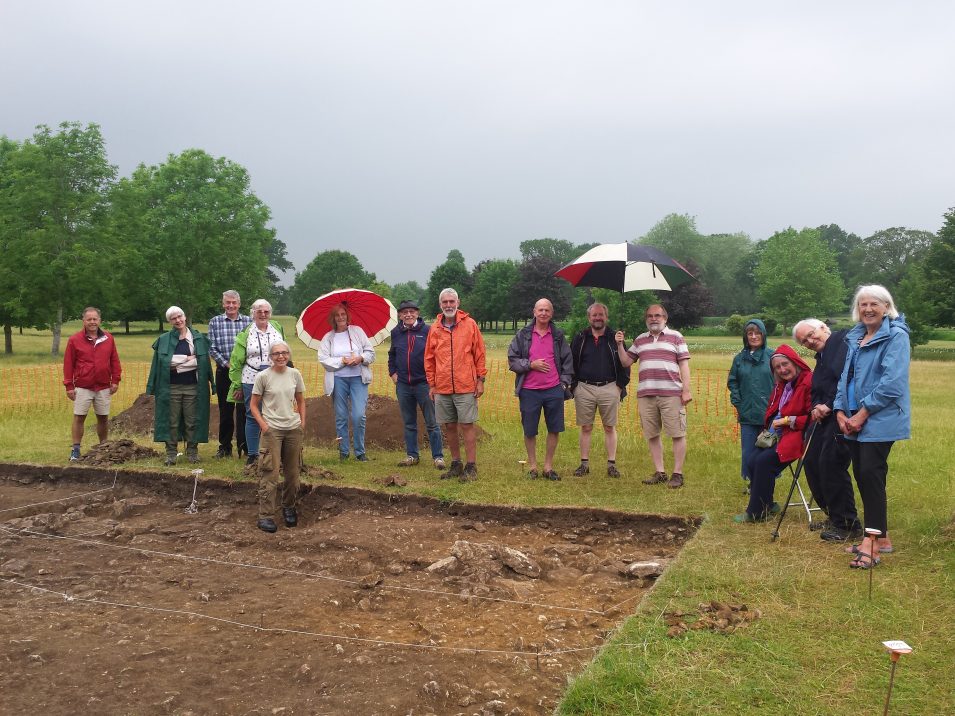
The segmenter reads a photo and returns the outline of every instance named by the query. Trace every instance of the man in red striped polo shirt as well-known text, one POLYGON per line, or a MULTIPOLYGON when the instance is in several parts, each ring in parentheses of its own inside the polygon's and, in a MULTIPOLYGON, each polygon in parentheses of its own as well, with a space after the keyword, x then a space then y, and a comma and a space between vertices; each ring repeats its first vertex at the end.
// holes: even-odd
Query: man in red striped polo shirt
POLYGON ((650 485, 666 482, 669 488, 676 489, 684 485, 683 468, 686 452, 686 406, 692 399, 690 388, 689 353, 683 335, 666 327, 667 312, 661 305, 653 304, 646 309, 645 317, 648 331, 637 336, 629 349, 624 348, 624 334, 619 330, 614 337, 622 366, 627 367, 639 360, 637 397, 642 428, 656 472, 642 483, 650 485), (671 437, 674 461, 673 472, 669 479, 665 470, 661 432, 671 437))

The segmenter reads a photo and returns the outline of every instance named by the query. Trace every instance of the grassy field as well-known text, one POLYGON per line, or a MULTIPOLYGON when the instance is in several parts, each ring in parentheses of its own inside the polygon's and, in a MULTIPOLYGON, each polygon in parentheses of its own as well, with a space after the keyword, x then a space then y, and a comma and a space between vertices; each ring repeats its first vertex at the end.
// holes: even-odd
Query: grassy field
MULTIPOLYGON (((502 370, 492 374, 481 423, 490 436, 479 445, 480 481, 468 485, 439 481, 428 466, 408 471, 408 490, 448 500, 534 505, 599 506, 635 512, 704 516, 702 528, 606 647, 568 688, 560 714, 832 714, 881 712, 890 665, 880 641, 904 638, 915 650, 899 664, 891 714, 955 714, 955 687, 950 673, 955 661, 955 637, 948 625, 955 620, 955 448, 953 444, 955 363, 916 360, 912 366, 913 440, 896 444, 891 455, 888 487, 890 529, 896 549, 874 573, 873 599, 867 600, 868 573, 847 569, 849 557, 807 530, 805 516, 791 510, 778 542, 770 543, 771 525, 734 525, 729 518, 744 507, 738 464, 739 452, 721 381, 740 342, 724 338, 692 338, 694 385, 686 487, 678 492, 639 484, 652 470, 636 421, 633 398, 625 400, 618 462, 625 476, 617 482, 601 476, 602 439, 595 434, 592 475, 584 480, 567 477, 577 463, 577 432, 570 421, 559 448, 556 467, 566 478, 558 483, 525 480, 521 474, 522 442, 510 377, 502 370), (760 620, 730 636, 694 631, 668 639, 664 611, 689 611, 712 599, 745 603, 762 611, 760 620)), ((63 463, 68 445, 69 405, 56 381, 56 360, 49 358, 49 334, 14 335, 15 356, 0 358, 0 460, 63 463), (20 381, 23 402, 9 389, 20 381)), ((305 460, 342 472, 344 484, 375 488, 374 480, 402 456, 399 452, 372 454, 373 462, 339 465, 334 447, 310 448, 305 460)), ((117 335, 121 356, 139 380, 154 334, 117 335)), ((491 362, 500 367, 508 339, 498 335, 489 339, 491 362)), ((238 462, 221 465, 205 459, 205 469, 240 480, 238 462)), ((130 402, 143 388, 130 382, 119 395, 119 407, 130 402)), ((293 343, 299 364, 307 368, 315 358, 293 343)), ((783 498, 790 482, 781 479, 776 499, 783 498)), ((202 446, 203 457, 210 458, 215 446, 202 446)), ((294 330, 294 320, 284 319, 287 329, 294 330)))

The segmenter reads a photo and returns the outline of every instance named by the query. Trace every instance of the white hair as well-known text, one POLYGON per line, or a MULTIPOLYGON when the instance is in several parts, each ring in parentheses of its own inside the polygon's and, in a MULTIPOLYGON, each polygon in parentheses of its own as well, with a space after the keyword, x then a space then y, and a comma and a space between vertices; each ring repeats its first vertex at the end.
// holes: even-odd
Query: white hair
POLYGON ((442 290, 439 294, 439 302, 445 295, 449 295, 458 300, 459 300, 459 296, 456 290, 451 287, 449 287, 442 290))
POLYGON ((807 318, 798 322, 793 326, 792 335, 793 340, 798 342, 796 335, 800 328, 807 327, 813 330, 823 328, 826 324, 822 321, 815 318, 807 318))
POLYGON ((274 352, 274 348, 278 346, 284 346, 291 356, 291 350, 289 344, 283 341, 279 340, 272 343, 269 349, 270 356, 274 352))
POLYGON ((267 308, 271 313, 272 309, 271 305, 265 298, 261 298, 254 301, 251 307, 251 312, 254 314, 255 311, 262 308, 267 308))
POLYGON ((861 319, 859 308, 859 303, 862 298, 866 297, 874 299, 886 305, 886 314, 892 319, 896 318, 900 315, 889 292, 884 286, 876 284, 860 285, 856 291, 852 301, 852 320, 859 322, 861 319))
POLYGON ((222 297, 223 299, 227 298, 234 299, 240 301, 240 294, 236 291, 231 289, 223 292, 222 297))
POLYGON ((167 321, 171 321, 172 317, 178 314, 185 315, 183 310, 179 307, 174 305, 168 308, 165 314, 167 321))

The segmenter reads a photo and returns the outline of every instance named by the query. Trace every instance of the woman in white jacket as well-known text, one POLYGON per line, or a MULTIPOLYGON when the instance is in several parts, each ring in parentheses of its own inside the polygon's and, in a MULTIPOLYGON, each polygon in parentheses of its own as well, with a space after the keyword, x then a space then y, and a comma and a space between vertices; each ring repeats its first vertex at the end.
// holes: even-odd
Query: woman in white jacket
POLYGON ((366 334, 360 327, 350 325, 347 306, 342 302, 331 309, 328 320, 332 329, 322 338, 318 353, 319 361, 325 369, 324 392, 333 397, 335 412, 336 430, 341 460, 349 458, 349 413, 352 425, 352 441, 356 460, 366 462, 365 445, 366 410, 369 386, 372 379, 370 366, 375 360, 374 350, 366 334))

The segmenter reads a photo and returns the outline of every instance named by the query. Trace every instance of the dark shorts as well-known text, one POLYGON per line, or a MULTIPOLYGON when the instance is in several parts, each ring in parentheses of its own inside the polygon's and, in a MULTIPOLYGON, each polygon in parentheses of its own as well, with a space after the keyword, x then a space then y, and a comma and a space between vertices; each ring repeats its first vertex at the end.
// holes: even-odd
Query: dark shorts
POLYGON ((523 429, 525 437, 535 437, 538 433, 541 411, 543 410, 547 432, 552 433, 559 433, 564 431, 564 390, 560 384, 552 388, 539 390, 529 389, 521 389, 519 395, 519 402, 523 429))

